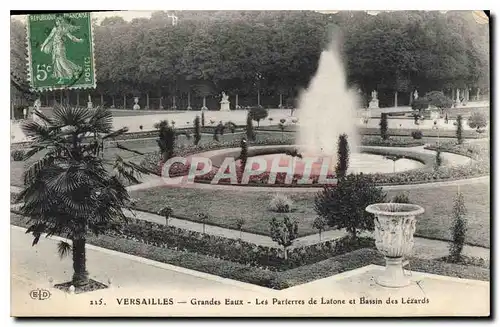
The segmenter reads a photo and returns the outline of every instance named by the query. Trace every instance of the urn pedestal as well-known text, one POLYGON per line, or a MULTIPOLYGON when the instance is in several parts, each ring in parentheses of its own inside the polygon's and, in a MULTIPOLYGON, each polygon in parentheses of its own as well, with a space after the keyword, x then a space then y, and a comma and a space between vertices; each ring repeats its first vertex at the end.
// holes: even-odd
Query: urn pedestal
POLYGON ((372 99, 369 103, 369 109, 375 109, 379 108, 379 100, 377 99, 372 99))
POLYGON ((228 101, 221 101, 220 104, 220 111, 230 111, 230 102, 228 101))
POLYGON ((392 203, 380 203, 369 205, 366 209, 366 211, 375 215, 375 230, 374 234, 376 247, 385 257, 386 263, 386 268, 383 274, 376 278, 376 283, 382 286, 396 288, 408 286, 412 281, 404 274, 403 265, 403 261, 406 256, 410 255, 413 248, 414 242, 413 236, 416 228, 416 217, 424 212, 423 208, 417 205, 412 204, 392 203))

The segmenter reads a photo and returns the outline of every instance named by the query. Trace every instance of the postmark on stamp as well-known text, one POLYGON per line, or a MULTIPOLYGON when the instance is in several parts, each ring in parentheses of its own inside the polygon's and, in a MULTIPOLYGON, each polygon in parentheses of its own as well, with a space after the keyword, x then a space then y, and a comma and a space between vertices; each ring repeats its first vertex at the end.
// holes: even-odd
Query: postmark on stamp
POLYGON ((73 12, 71 13, 41 14, 28 15, 27 29, 28 47, 28 67, 30 86, 34 91, 39 91, 59 89, 76 89, 95 88, 96 84, 91 14, 87 12, 73 12))

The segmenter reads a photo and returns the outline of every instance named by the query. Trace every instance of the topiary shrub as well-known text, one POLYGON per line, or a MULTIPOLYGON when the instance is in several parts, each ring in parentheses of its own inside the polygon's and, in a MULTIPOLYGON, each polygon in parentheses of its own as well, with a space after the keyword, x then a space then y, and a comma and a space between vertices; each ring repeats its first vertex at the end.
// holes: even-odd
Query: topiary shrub
POLYGON ((255 139, 255 134, 253 126, 252 117, 249 111, 247 115, 246 126, 246 135, 248 140, 250 141, 254 141, 255 139))
POLYGON ((264 119, 268 116, 268 110, 261 107, 256 107, 258 108, 251 108, 249 112, 250 115, 252 119, 258 123, 258 128, 260 125, 260 121, 264 119))
POLYGON ((168 227, 169 219, 173 214, 173 210, 171 207, 167 206, 158 211, 158 215, 165 217, 165 223, 168 227))
POLYGON ((312 227, 318 230, 319 234, 319 240, 321 241, 322 232, 327 228, 328 224, 325 218, 319 216, 315 218, 312 224, 312 227))
POLYGON ((414 139, 422 139, 423 135, 422 131, 420 130, 416 130, 418 131, 413 131, 411 134, 411 135, 413 138, 414 139))
POLYGON ((458 115, 457 117, 456 124, 457 129, 456 130, 457 143, 460 144, 464 143, 463 142, 463 132, 462 119, 462 115, 458 115))
POLYGON ((437 169, 442 166, 442 161, 441 150, 438 148, 436 151, 435 165, 435 169, 437 169))
POLYGON ((234 134, 235 133, 236 125, 236 124, 231 121, 230 121, 225 124, 225 127, 230 130, 230 132, 234 134))
POLYGON ((466 210, 463 194, 458 192, 455 197, 454 201, 453 212, 453 221, 451 229, 452 241, 449 245, 449 249, 450 257, 451 261, 456 262, 460 261, 461 253, 464 247, 467 229, 466 210))
POLYGON ((338 156, 336 169, 336 173, 337 177, 343 177, 346 175, 349 164, 349 157, 350 151, 346 133, 339 136, 338 143, 338 151, 337 149, 338 156))
POLYGON ((368 205, 376 203, 384 203, 386 195, 381 187, 377 187, 373 180, 368 176, 361 174, 350 174, 343 178, 339 179, 337 185, 325 186, 322 191, 316 195, 314 208, 318 216, 324 217, 327 221, 329 226, 340 229, 344 227, 350 235, 350 238, 355 241, 360 230, 374 231, 374 216, 364 210, 368 205))
POLYGON ((426 93, 425 97, 424 97, 430 105, 434 106, 440 109, 451 108, 453 105, 453 100, 446 96, 445 96, 443 92, 439 91, 433 91, 426 93))
MULTIPOLYGON (((201 139, 201 126, 200 117, 198 116, 197 115, 194 121, 194 144, 196 147, 199 143, 201 139)), ((203 117, 203 112, 202 115, 203 117)))
POLYGON ((269 209, 274 212, 283 213, 288 213, 292 211, 292 209, 293 201, 283 194, 276 194, 271 200, 269 205, 269 209))
POLYGON ((157 141, 162 157, 163 162, 165 162, 169 159, 173 157, 176 140, 177 136, 175 130, 173 126, 169 126, 168 121, 164 120, 154 125, 158 125, 159 133, 157 141))
POLYGON ((477 132, 486 127, 488 123, 487 119, 485 115, 479 112, 475 112, 469 117, 468 122, 468 124, 470 128, 476 129, 477 132))
POLYGON ((388 114, 386 113, 382 113, 381 115, 381 119, 379 124, 380 128, 380 134, 383 140, 387 140, 389 138, 388 129, 388 114))
POLYGON ((393 197, 394 198, 390 201, 393 203, 411 203, 409 199, 409 197, 407 193, 400 193, 393 197))
POLYGON ((17 149, 11 151, 11 158, 15 161, 22 161, 24 158, 25 152, 23 150, 17 149))
POLYGON ((29 107, 25 105, 17 105, 15 106, 14 107, 14 119, 24 119, 24 109, 29 107))
POLYGON ((270 223, 271 239, 284 248, 284 259, 287 260, 288 258, 288 247, 292 245, 294 240, 298 237, 298 222, 286 216, 280 221, 273 217, 270 223))
POLYGON ((415 99, 412 103, 412 109, 416 111, 420 112, 428 108, 429 106, 429 102, 427 98, 423 97, 421 98, 415 99))

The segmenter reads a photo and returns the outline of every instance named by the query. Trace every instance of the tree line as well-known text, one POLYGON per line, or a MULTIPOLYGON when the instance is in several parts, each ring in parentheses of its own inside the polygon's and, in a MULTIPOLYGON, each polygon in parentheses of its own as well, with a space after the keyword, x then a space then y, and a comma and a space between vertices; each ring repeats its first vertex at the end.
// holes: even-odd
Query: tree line
MULTIPOLYGON (((418 90, 420 94, 435 90, 446 92, 459 88, 488 90, 489 86, 489 25, 477 24, 470 11, 458 11, 443 13, 435 11, 416 11, 384 12, 374 16, 361 11, 326 14, 310 11, 183 11, 175 12, 179 22, 174 26, 166 12, 158 11, 149 18, 134 19, 128 22, 119 17, 108 17, 94 27, 97 88, 94 93, 119 98, 126 96, 170 97, 175 96, 179 98, 217 96, 223 91, 232 96, 232 105, 237 94, 240 98, 251 97, 258 105, 261 98, 270 97, 285 104, 280 95, 292 100, 307 86, 317 67, 320 55, 330 42, 333 32, 342 35, 341 49, 345 62, 349 84, 361 90, 367 104, 372 90, 377 90, 381 105, 393 105, 395 92, 407 94, 399 100, 401 104, 408 103, 409 93, 418 90)), ((21 79, 26 76, 26 29, 20 21, 11 21, 11 70, 21 79)))

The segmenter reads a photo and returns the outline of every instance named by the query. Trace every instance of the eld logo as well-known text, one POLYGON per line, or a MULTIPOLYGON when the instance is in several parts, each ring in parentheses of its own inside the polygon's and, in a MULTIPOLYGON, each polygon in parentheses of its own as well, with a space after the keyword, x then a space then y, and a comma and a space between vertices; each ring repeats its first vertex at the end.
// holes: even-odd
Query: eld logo
POLYGON ((35 289, 37 290, 33 290, 30 292, 30 296, 32 299, 39 300, 44 300, 50 298, 51 294, 48 290, 40 289, 35 289))

